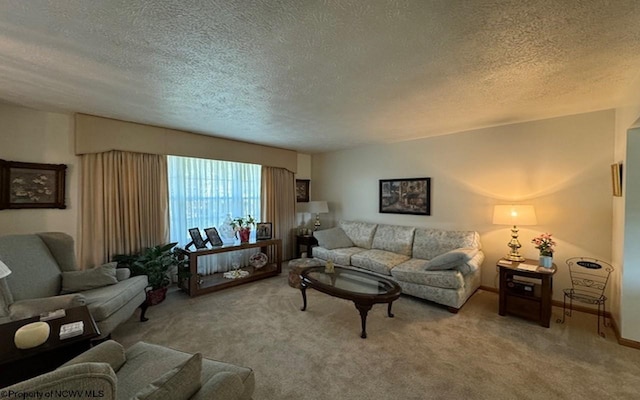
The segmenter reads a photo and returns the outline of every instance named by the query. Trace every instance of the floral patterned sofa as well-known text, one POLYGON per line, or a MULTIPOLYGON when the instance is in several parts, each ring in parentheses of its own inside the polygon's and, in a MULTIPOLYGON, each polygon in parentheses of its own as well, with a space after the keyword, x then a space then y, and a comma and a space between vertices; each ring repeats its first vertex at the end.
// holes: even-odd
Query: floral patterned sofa
POLYGON ((319 245, 313 249, 314 257, 326 261, 332 261, 336 264, 366 269, 374 273, 392 277, 402 287, 403 293, 445 305, 452 312, 457 312, 467 300, 480 286, 480 268, 484 258, 478 233, 473 231, 452 231, 341 220, 335 228, 314 232, 319 245))

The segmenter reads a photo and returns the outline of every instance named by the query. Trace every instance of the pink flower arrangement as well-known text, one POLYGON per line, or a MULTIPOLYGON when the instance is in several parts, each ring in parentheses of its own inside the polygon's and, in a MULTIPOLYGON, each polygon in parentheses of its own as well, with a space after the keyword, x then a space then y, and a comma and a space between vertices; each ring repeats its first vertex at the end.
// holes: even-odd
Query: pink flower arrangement
POLYGON ((540 255, 545 256, 552 256, 554 251, 554 247, 556 244, 552 237, 552 234, 548 233, 544 233, 535 238, 531 241, 540 252, 540 255))

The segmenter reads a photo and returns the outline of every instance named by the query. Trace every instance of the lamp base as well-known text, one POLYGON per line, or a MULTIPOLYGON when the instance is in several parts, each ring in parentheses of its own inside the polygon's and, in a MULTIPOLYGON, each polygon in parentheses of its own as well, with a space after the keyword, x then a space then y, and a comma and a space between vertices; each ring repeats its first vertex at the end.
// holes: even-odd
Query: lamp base
POLYGON ((520 262, 525 261, 525 258, 522 256, 518 254, 508 254, 503 258, 510 261, 515 261, 520 262))

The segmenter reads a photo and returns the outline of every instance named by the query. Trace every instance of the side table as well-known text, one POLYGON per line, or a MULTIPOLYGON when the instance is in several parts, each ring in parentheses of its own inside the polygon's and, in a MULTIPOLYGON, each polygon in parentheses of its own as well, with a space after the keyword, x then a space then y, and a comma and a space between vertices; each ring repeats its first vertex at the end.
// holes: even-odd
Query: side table
POLYGON ((554 263, 551 268, 538 267, 533 271, 522 269, 527 265, 539 266, 537 260, 528 259, 522 262, 512 262, 506 265, 505 260, 501 260, 496 264, 499 269, 500 276, 499 291, 499 315, 503 316, 508 314, 535 321, 544 327, 549 328, 551 315, 552 280, 557 268, 554 263))
POLYGON ((31 349, 18 349, 14 343, 14 336, 16 331, 26 324, 39 321, 39 316, 11 322, 0 325, 0 387, 5 387, 31 378, 53 370, 91 347, 91 339, 98 337, 100 333, 86 305, 65 310, 65 317, 46 321, 50 326, 50 335, 46 342, 41 345, 31 349), (84 321, 84 331, 82 335, 60 340, 59 333, 61 325, 79 321, 84 321))
POLYGON ((318 241, 314 236, 310 235, 296 235, 296 247, 297 257, 300 258, 302 257, 302 251, 300 250, 300 246, 304 246, 307 253, 308 258, 313 258, 312 251, 312 247, 318 245, 318 241))

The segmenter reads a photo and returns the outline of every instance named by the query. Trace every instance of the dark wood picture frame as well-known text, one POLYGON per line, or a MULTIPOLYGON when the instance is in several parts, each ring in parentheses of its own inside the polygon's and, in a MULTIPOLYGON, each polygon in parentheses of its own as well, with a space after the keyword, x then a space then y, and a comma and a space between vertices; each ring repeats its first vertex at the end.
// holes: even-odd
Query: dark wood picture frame
POLYGON ((63 164, 53 164, 31 163, 0 160, 0 209, 50 208, 65 209, 65 177, 67 166, 63 164))
POLYGON ((306 179, 296 179, 296 202, 309 202, 309 194, 310 180, 306 179))
POLYGON ((256 224, 256 240, 265 240, 272 239, 272 223, 270 222, 261 222, 256 224))
POLYGON ((379 181, 379 213, 385 213, 420 215, 431 215, 430 199, 431 195, 431 178, 411 178, 407 179, 388 179, 379 181))
MULTIPOLYGON (((207 247, 205 241, 201 235, 199 228, 191 228, 188 230, 189 234, 192 239, 192 242, 196 249, 203 249, 207 247)), ((189 247, 189 245, 186 246, 189 247)))
POLYGON ((212 228, 208 228, 204 229, 205 234, 207 237, 209 243, 214 247, 222 246, 224 244, 223 243, 216 228, 214 227, 210 227, 212 228))

